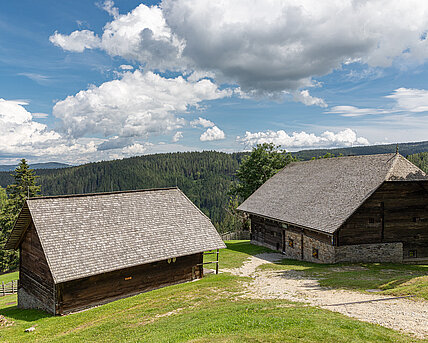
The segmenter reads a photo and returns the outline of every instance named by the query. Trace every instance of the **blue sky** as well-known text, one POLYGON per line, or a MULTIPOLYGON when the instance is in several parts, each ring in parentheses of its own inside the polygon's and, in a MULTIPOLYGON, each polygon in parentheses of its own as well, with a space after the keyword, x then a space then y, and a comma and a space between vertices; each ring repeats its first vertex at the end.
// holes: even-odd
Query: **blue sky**
POLYGON ((361 2, 332 0, 320 2, 313 0, 255 0, 251 1, 165 0, 161 2, 117 1, 26 1, 4 2, 0 13, 0 163, 14 163, 23 156, 31 162, 60 161, 74 164, 160 152, 199 150, 241 151, 262 142, 273 142, 291 151, 309 148, 350 146, 428 140, 428 70, 426 61, 428 57, 428 3, 423 0, 402 1, 384 0, 361 2))

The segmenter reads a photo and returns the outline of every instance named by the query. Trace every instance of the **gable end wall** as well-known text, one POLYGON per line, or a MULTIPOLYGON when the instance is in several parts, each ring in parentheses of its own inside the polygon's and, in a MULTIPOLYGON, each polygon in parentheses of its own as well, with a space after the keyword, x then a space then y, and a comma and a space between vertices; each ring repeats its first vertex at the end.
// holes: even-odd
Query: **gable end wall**
POLYGON ((33 223, 31 223, 20 245, 20 259, 18 291, 18 308, 24 308, 39 309, 55 315, 55 285, 38 236, 33 223))
MULTIPOLYGON (((401 243, 402 259, 410 258, 410 252, 415 251, 418 257, 423 258, 428 257, 428 183, 424 181, 391 181, 385 183, 374 192, 340 228, 337 234, 337 245, 343 247, 358 244, 364 245, 371 244, 384 244, 383 248, 378 253, 395 254, 386 250, 393 249, 391 245, 385 245, 387 243, 401 243)), ((341 250, 350 252, 352 249, 341 248, 341 250)), ((401 249, 397 245, 395 249, 401 249)))

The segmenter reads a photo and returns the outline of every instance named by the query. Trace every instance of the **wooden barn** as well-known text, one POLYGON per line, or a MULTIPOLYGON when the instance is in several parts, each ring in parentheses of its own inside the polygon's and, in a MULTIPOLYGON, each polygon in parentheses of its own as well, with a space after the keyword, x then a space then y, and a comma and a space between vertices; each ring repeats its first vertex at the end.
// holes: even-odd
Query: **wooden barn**
POLYGON ((203 277, 203 252, 226 247, 215 228, 207 217, 177 188, 91 194, 32 198, 26 201, 12 232, 6 244, 6 249, 20 249, 20 276, 18 288, 18 308, 37 308, 53 314, 65 314, 164 286, 188 281, 203 277))
POLYGON ((251 239, 254 244, 262 245, 283 252, 288 258, 324 263, 349 262, 398 262, 428 258, 428 179, 426 174, 398 153, 361 156, 342 157, 291 163, 266 182, 237 208, 248 214, 251 220, 251 239))

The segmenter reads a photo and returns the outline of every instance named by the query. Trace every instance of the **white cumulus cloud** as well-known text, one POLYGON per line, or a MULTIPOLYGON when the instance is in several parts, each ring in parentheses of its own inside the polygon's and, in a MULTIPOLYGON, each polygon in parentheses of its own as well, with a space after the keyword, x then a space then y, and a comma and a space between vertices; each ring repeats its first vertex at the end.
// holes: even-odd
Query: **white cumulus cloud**
POLYGON ((357 136, 356 132, 349 128, 335 133, 327 130, 318 136, 312 133, 300 132, 294 132, 290 135, 283 130, 273 131, 256 132, 252 133, 247 131, 243 137, 237 137, 237 141, 248 147, 252 147, 258 144, 267 143, 273 143, 276 145, 280 145, 285 149, 290 150, 314 148, 339 147, 346 147, 360 145, 368 145, 369 143, 366 138, 357 136))
POLYGON ((201 127, 206 128, 215 126, 215 125, 212 121, 205 119, 201 117, 198 117, 200 118, 191 121, 190 123, 192 127, 196 127, 201 126, 201 127))
POLYGON ((323 99, 316 97, 314 97, 310 95, 308 90, 301 90, 303 91, 293 93, 293 98, 294 100, 302 103, 308 106, 313 106, 311 105, 319 106, 324 108, 328 106, 327 105, 323 99))
POLYGON ((139 155, 143 154, 147 149, 144 145, 137 143, 135 143, 122 149, 122 153, 128 156, 132 156, 139 155))
MULTIPOLYGON (((111 55, 139 62, 152 69, 189 70, 215 75, 217 81, 238 84, 243 94, 269 94, 286 91, 292 92, 313 85, 313 78, 328 74, 342 65, 352 63, 367 64, 370 68, 391 66, 397 60, 410 60, 417 63, 424 63, 428 56, 428 42, 426 38, 428 2, 421 0, 378 0, 374 1, 330 0, 254 0, 249 4, 247 0, 164 0, 157 6, 148 6, 141 4, 127 14, 119 14, 110 0, 104 7, 114 16, 113 20, 106 24, 100 38, 88 30, 76 31, 67 36, 55 32, 50 41, 66 50, 81 51, 85 49, 101 48, 111 55)), ((298 92, 296 97, 313 105, 324 106, 323 101, 298 92)))
POLYGON ((53 109, 53 115, 62 120, 64 130, 70 137, 82 137, 88 134, 103 134, 106 138, 115 135, 121 137, 146 137, 150 134, 156 134, 165 133, 178 128, 184 124, 184 120, 177 115, 185 113, 190 107, 198 107, 202 101, 223 98, 231 95, 231 91, 226 89, 220 90, 212 81, 205 79, 195 82, 189 82, 180 76, 175 78, 165 78, 157 74, 137 70, 133 72, 125 72, 120 79, 103 83, 99 87, 93 86, 87 89, 56 103, 53 109))
POLYGON ((183 136, 183 133, 181 131, 177 131, 174 135, 172 139, 172 143, 173 141, 174 143, 179 141, 183 136))
POLYGON ((56 32, 51 36, 49 38, 50 42, 57 46, 61 47, 62 49, 74 52, 82 52, 86 49, 92 49, 96 48, 101 47, 101 39, 97 36, 92 31, 86 30, 82 30, 80 31, 75 31, 68 35, 61 34, 56 32))
POLYGON ((34 121, 31 113, 23 107, 28 104, 24 102, 6 100, 0 98, 0 134, 1 138, 0 143, 0 154, 9 154, 32 151, 32 147, 36 145, 60 138, 59 134, 48 129, 46 125, 34 121))
POLYGON ((133 70, 134 68, 133 66, 129 65, 120 65, 119 69, 120 68, 122 70, 133 70))
POLYGON ((225 139, 225 133, 220 129, 216 126, 212 126, 214 127, 209 128, 200 136, 200 140, 203 141, 212 141, 225 139))
POLYGON ((0 154, 3 160, 8 156, 31 158, 39 157, 60 159, 64 161, 71 161, 76 162, 80 160, 83 155, 93 154, 97 151, 96 146, 96 139, 86 139, 78 141, 64 139, 59 133, 49 129, 46 125, 34 121, 34 116, 30 112, 25 109, 26 102, 6 100, 0 98, 0 135, 2 138, 0 141, 0 154))

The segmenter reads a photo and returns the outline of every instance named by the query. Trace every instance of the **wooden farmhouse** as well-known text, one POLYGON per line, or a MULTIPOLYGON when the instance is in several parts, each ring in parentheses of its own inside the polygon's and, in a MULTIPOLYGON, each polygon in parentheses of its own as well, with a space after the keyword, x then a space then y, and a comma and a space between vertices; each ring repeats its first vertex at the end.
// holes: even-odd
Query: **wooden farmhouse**
POLYGON ((251 220, 251 239, 254 244, 262 245, 283 252, 288 258, 323 263, 350 262, 400 262, 404 260, 416 260, 428 257, 428 179, 426 174, 398 153, 363 156, 341 157, 291 163, 266 182, 237 208, 247 213, 251 220))
POLYGON ((164 286, 202 278, 203 274, 203 252, 226 247, 215 228, 207 217, 177 188, 120 192, 33 198, 26 201, 6 245, 6 249, 20 249, 20 275, 18 289, 18 308, 37 308, 53 314, 65 314, 164 286))

